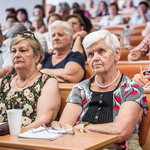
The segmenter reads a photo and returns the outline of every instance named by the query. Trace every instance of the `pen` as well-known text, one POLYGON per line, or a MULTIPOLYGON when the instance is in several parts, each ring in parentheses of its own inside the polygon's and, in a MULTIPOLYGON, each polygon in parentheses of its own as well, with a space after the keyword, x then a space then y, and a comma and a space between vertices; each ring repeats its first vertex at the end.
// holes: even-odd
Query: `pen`
POLYGON ((140 68, 143 80, 145 80, 144 74, 143 73, 141 65, 140 68))

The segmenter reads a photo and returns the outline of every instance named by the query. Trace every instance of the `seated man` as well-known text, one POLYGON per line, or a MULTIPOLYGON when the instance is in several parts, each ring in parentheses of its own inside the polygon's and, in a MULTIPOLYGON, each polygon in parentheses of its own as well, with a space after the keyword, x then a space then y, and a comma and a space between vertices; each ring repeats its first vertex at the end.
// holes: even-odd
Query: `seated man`
POLYGON ((1 42, 3 42, 2 33, 2 32, 0 29, 0 78, 4 77, 2 76, 10 75, 13 69, 12 65, 11 54, 10 56, 10 51, 9 47, 5 45, 1 42))
POLYGON ((132 50, 130 52, 128 56, 128 60, 131 61, 135 61, 141 58, 142 57, 143 57, 149 52, 150 42, 150 34, 148 34, 142 41, 139 45, 132 50))
POLYGON ((75 52, 71 50, 71 48, 73 37, 73 31, 72 27, 68 22, 64 21, 56 20, 56 21, 52 23, 49 27, 50 36, 53 48, 54 48, 53 52, 50 54, 45 52, 45 56, 41 64, 39 66, 38 64, 38 69, 42 69, 41 72, 43 72, 43 73, 55 76, 58 80, 60 82, 71 82, 75 83, 85 79, 85 60, 83 55, 79 52, 75 52))
POLYGON ((143 24, 147 22, 148 21, 150 21, 150 13, 148 11, 149 5, 148 1, 144 0, 145 1, 141 1, 139 4, 138 8, 138 12, 132 17, 128 23, 129 24, 143 24))

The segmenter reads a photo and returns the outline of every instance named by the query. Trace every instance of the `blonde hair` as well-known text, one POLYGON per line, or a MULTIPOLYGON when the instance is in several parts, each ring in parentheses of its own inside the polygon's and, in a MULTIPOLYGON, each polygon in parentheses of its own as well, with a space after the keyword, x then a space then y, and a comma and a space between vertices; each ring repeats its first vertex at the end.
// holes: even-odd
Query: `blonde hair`
POLYGON ((44 57, 44 54, 43 49, 40 43, 39 43, 37 39, 35 40, 32 36, 28 37, 24 37, 20 34, 19 36, 19 34, 11 40, 10 47, 10 51, 12 47, 12 46, 17 45, 20 41, 25 40, 29 41, 31 48, 32 48, 35 55, 38 53, 40 53, 40 58, 38 62, 39 63, 41 63, 44 57))

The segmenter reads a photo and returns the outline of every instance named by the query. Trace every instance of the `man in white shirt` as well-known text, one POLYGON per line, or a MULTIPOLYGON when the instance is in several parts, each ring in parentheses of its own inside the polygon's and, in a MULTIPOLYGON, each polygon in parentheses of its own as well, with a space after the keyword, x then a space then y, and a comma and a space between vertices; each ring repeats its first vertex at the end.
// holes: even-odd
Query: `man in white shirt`
POLYGON ((150 13, 148 12, 149 4, 147 0, 144 0, 140 2, 138 8, 138 12, 134 15, 133 15, 128 23, 129 24, 144 24, 148 21, 150 21, 150 13))
POLYGON ((0 78, 4 77, 2 76, 10 75, 13 69, 11 56, 9 47, 4 44, 3 43, 2 33, 0 29, 0 78))

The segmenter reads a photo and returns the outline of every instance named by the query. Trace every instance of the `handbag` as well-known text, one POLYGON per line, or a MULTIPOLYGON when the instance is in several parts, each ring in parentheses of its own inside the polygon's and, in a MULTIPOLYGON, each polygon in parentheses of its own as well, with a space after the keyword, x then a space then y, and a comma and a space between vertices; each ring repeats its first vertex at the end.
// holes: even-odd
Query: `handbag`
POLYGON ((0 136, 5 135, 9 133, 9 126, 7 121, 6 123, 4 123, 0 125, 0 136))

